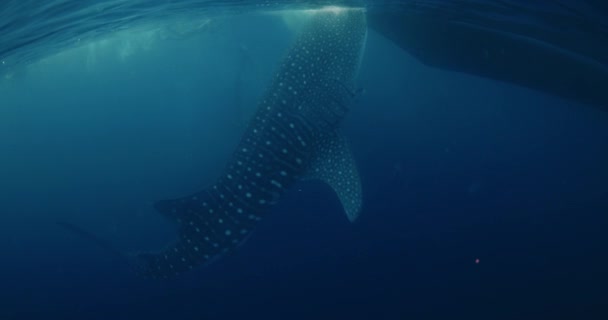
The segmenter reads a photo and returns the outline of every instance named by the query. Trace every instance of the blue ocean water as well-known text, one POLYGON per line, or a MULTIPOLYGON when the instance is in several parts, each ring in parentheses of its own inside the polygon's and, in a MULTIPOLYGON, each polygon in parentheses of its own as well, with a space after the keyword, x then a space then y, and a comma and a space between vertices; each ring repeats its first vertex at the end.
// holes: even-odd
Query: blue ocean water
MULTIPOLYGON (((0 318, 5 319, 327 319, 435 319, 446 318, 499 319, 604 319, 608 316, 607 269, 608 185, 608 114, 604 109, 503 82, 427 66, 372 29, 357 82, 364 91, 355 98, 342 129, 350 144, 362 176, 365 203, 359 221, 349 223, 331 189, 319 182, 299 182, 260 224, 250 239, 232 254, 181 277, 165 281, 142 280, 110 252, 67 231, 56 223, 66 220, 106 240, 124 253, 160 249, 175 238, 175 229, 151 207, 155 201, 191 193, 207 186, 224 166, 283 55, 303 22, 297 10, 314 8, 336 2, 105 1, 7 1, 0 5, 0 199, 3 206, 0 227, 0 318)), ((606 39, 602 16, 603 2, 570 2, 394 1, 366 3, 340 1, 339 5, 365 5, 370 12, 393 11, 419 12, 525 35, 600 62, 605 43, 585 39, 606 39)))

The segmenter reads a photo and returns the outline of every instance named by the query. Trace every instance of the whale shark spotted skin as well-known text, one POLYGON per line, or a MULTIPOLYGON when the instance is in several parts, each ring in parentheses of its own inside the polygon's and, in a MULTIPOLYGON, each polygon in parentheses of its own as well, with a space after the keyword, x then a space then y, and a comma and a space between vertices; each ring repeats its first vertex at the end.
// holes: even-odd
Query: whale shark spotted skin
POLYGON ((154 205, 157 211, 178 223, 179 239, 161 252, 139 255, 142 275, 154 278, 166 278, 177 275, 208 262, 242 243, 268 211, 295 182, 304 179, 321 179, 334 189, 349 220, 354 221, 361 210, 361 184, 357 169, 345 141, 336 130, 347 112, 353 93, 354 82, 365 44, 367 31, 365 11, 357 9, 321 10, 313 13, 284 59, 255 113, 225 170, 213 185, 205 190, 177 199, 159 201, 154 205))

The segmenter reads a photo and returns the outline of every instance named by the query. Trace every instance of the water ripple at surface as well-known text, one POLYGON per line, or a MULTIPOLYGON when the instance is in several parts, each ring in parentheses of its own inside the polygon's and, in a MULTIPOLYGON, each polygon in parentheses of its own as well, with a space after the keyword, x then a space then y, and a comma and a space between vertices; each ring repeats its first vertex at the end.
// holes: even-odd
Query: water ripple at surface
POLYGON ((97 1, 89 0, 58 0, 52 1, 20 0, 8 0, 0 3, 0 74, 4 74, 17 67, 80 44, 84 41, 140 25, 160 23, 170 20, 192 20, 226 14, 321 7, 326 5, 363 6, 372 11, 397 11, 414 15, 424 15, 431 18, 476 25, 481 27, 524 36, 547 42, 567 50, 577 50, 579 54, 597 59, 608 55, 608 49, 598 49, 597 45, 579 45, 583 43, 608 43, 608 28, 604 4, 593 0, 581 1, 499 1, 462 0, 456 1, 438 0, 379 1, 342 0, 338 1, 240 1, 184 0, 162 1, 124 0, 97 1))

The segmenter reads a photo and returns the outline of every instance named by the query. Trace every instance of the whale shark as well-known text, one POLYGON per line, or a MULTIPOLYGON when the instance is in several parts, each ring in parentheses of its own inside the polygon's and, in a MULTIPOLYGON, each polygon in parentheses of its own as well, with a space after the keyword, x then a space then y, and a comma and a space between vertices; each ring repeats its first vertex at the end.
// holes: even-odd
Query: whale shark
POLYGON ((367 34, 366 16, 364 10, 328 8, 314 11, 288 51, 260 102, 241 139, 225 168, 215 182, 206 189, 180 198, 159 201, 153 205, 157 211, 177 224, 178 239, 159 252, 138 254, 138 274, 152 278, 170 278, 209 262, 234 249, 244 242, 258 223, 296 182, 307 179, 317 179, 325 182, 335 191, 349 220, 354 222, 360 214, 362 203, 362 187, 356 164, 346 142, 337 129, 349 110, 350 102, 356 94, 355 81, 365 46, 367 34))
MULTIPOLYGON (((424 12, 403 10, 367 12, 369 28, 380 34, 408 53, 419 62, 430 67, 469 74, 525 87, 608 111, 608 92, 602 84, 608 83, 608 47, 605 40, 605 32, 595 31, 601 29, 592 18, 585 24, 567 23, 568 19, 580 19, 560 12, 542 11, 536 12, 525 8, 526 1, 514 1, 510 11, 499 12, 503 18, 496 21, 489 19, 475 22, 465 16, 442 16, 431 10, 424 12), (525 29, 518 22, 522 19, 543 21, 537 26, 527 25, 525 29), (563 25, 570 25, 568 35, 563 32, 563 25), (516 11, 519 16, 513 18, 516 11)), ((594 8, 600 17, 608 12, 607 4, 594 3, 590 0, 580 0, 569 3, 572 8, 594 8)), ((464 14, 468 11, 464 7, 457 12, 464 14)), ((488 8, 492 6, 492 1, 488 1, 488 8)))

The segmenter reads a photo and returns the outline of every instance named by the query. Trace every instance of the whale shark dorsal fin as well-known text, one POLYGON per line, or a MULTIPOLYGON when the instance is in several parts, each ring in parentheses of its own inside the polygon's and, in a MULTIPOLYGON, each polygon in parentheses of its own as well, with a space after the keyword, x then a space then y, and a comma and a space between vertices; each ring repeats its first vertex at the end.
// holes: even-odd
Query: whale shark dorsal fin
POLYGON ((326 138, 321 140, 318 145, 309 170, 304 177, 306 179, 317 179, 323 181, 333 189, 338 197, 349 220, 353 222, 357 219, 361 210, 362 202, 362 196, 361 179, 356 164, 346 141, 338 132, 334 132, 326 138))

